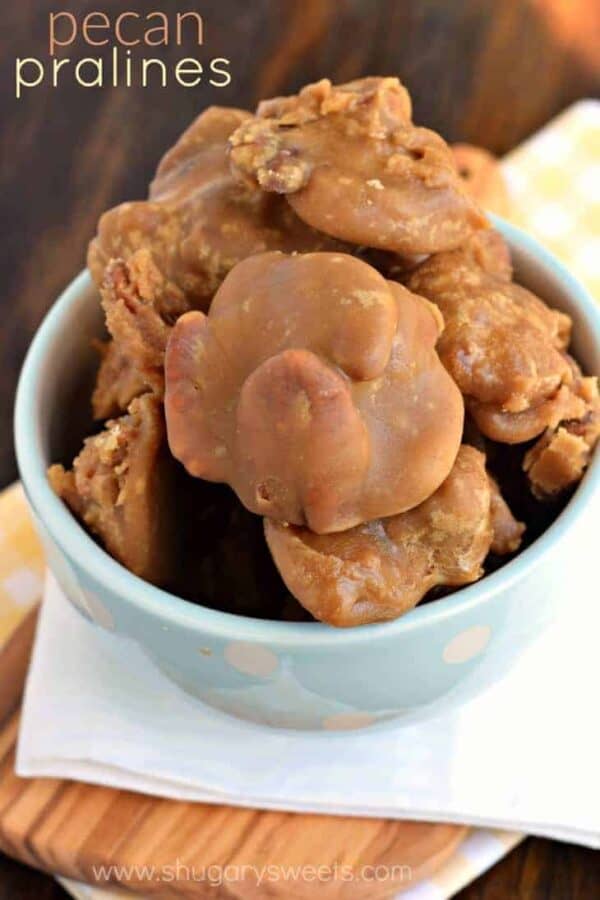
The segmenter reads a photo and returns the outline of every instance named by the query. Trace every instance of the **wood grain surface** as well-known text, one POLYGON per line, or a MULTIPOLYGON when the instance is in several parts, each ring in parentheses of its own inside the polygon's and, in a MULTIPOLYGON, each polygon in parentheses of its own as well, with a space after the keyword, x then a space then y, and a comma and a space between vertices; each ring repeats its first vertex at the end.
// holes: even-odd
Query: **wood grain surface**
MULTIPOLYGON (((0 487, 16 476, 10 429, 14 391, 19 367, 34 330, 58 292, 83 265, 85 248, 102 210, 125 198, 141 197, 161 152, 203 106, 212 103, 251 106, 258 97, 296 89, 302 83, 327 75, 338 81, 365 74, 399 74, 413 94, 416 120, 441 131, 449 139, 479 143, 502 155, 572 101, 598 93, 600 65, 598 40, 600 5, 594 0, 257 0, 173 1, 173 10, 198 9, 205 18, 204 48, 161 48, 160 57, 167 62, 188 54, 207 60, 216 55, 231 59, 232 84, 225 89, 167 87, 85 89, 67 84, 55 89, 43 84, 14 99, 15 57, 46 57, 49 10, 72 10, 80 16, 99 8, 114 16, 125 9, 145 12, 161 4, 116 0, 20 0, 2 4, 0 39, 0 111, 2 120, 0 166, 0 274, 2 278, 0 329, 0 487)), ((600 875, 597 853, 546 841, 529 840, 461 895, 461 899, 589 900, 594 894, 600 875)), ((11 862, 0 860, 0 899, 63 897, 62 889, 11 862)), ((72 51, 75 57, 87 54, 80 44, 72 51)))

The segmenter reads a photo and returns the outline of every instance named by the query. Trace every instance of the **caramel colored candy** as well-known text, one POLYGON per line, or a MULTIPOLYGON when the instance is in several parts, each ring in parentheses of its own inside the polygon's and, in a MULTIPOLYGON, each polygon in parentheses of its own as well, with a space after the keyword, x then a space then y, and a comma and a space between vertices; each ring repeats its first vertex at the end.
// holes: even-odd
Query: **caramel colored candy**
POLYGON ((146 387, 161 397, 164 391, 164 358, 167 341, 173 323, 183 310, 173 311, 169 318, 160 300, 161 276, 149 251, 142 249, 135 252, 126 263, 123 259, 111 260, 107 267, 101 289, 102 304, 106 317, 106 325, 116 345, 138 374, 146 387))
POLYGON ((160 586, 170 580, 177 566, 175 517, 172 497, 176 463, 170 458, 166 444, 162 404, 148 393, 132 401, 127 415, 108 422, 102 432, 87 439, 71 470, 55 465, 49 469, 48 477, 56 493, 61 496, 75 514, 103 544, 108 552, 133 573, 160 586))
POLYGON ((490 439, 501 443, 518 444, 535 438, 547 429, 556 429, 561 421, 573 419, 577 420, 584 416, 586 409, 585 404, 573 389, 571 384, 567 385, 563 384, 546 399, 520 412, 513 413, 505 411, 502 406, 495 403, 482 403, 467 400, 469 411, 480 430, 490 439))
POLYGON ((483 573, 482 565, 493 544, 496 552, 508 552, 517 548, 523 529, 512 517, 485 469, 485 457, 476 449, 463 444, 447 478, 434 494, 414 509, 388 518, 371 521, 341 533, 318 536, 307 529, 265 519, 265 535, 275 563, 288 589, 315 618, 336 626, 345 627, 393 619, 413 608, 431 588, 441 585, 457 586, 476 581, 483 573))
POLYGON ((454 463, 462 432, 463 408, 460 393, 440 362, 434 347, 443 323, 434 305, 387 280, 360 259, 337 253, 291 255, 268 253, 246 259, 229 274, 213 301, 208 316, 198 312, 187 313, 175 325, 167 347, 165 404, 170 448, 191 474, 209 480, 229 483, 249 510, 276 519, 307 526, 319 533, 338 531, 379 516, 391 515, 419 504, 441 484, 454 463))
POLYGON ((157 290, 160 314, 171 319, 191 308, 206 309, 214 293, 229 270, 239 261, 249 255, 271 249, 290 251, 318 250, 337 246, 336 242, 305 225, 282 198, 266 195, 256 188, 240 184, 231 176, 226 151, 228 136, 251 115, 238 109, 211 107, 201 114, 161 161, 147 201, 125 203, 105 213, 100 219, 97 236, 90 245, 87 264, 97 285, 102 285, 107 265, 112 258, 127 260, 140 249, 148 250, 161 277, 157 290))
POLYGON ((498 484, 492 477, 488 475, 490 486, 490 513, 493 536, 490 551, 501 556, 516 552, 520 547, 522 536, 525 531, 525 525, 515 519, 508 505, 501 494, 498 484))
POLYGON ((103 420, 120 415, 125 411, 133 399, 147 391, 147 385, 129 358, 127 354, 123 353, 114 340, 103 342, 95 342, 95 346, 100 355, 100 363, 92 396, 92 411, 94 419, 103 420))
POLYGON ((583 377, 576 363, 572 362, 577 377, 571 394, 580 404, 577 416, 564 415, 559 422, 548 428, 535 444, 526 453, 523 464, 535 496, 542 500, 554 497, 580 480, 591 459, 594 450, 600 438, 600 400, 597 377, 583 377))
POLYGON ((427 253, 454 248, 487 223, 459 178, 451 151, 438 134, 412 124, 410 95, 396 78, 367 78, 336 87, 326 79, 303 88, 298 95, 261 102, 255 118, 245 120, 230 138, 231 160, 234 171, 247 183, 260 186, 264 191, 285 195, 298 216, 314 228, 345 241, 407 255, 427 253))
POLYGON ((505 217, 510 213, 511 203, 507 184, 500 165, 498 161, 493 155, 483 148, 464 143, 459 143, 450 146, 460 175, 473 199, 481 208, 505 217))
POLYGON ((500 247, 498 234, 489 231, 480 233, 460 249, 432 256, 408 276, 407 284, 411 290, 428 298, 438 306, 444 318, 445 328, 438 345, 440 357, 465 397, 467 406, 481 432, 494 440, 516 443, 532 439, 551 423, 579 405, 570 388, 573 383, 573 370, 564 351, 569 341, 571 323, 568 316, 551 308, 529 291, 510 281, 510 271, 500 247))

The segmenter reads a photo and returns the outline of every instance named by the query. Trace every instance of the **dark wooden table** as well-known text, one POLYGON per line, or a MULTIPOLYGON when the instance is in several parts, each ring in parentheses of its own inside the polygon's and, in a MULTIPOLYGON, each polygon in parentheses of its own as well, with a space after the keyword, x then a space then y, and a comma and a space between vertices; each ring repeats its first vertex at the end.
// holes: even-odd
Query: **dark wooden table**
MULTIPOLYGON (((61 288, 82 267, 86 245, 101 211, 125 198, 142 197, 160 154, 200 109, 210 103, 252 106, 258 97, 285 92, 325 75, 339 82, 364 74, 399 74, 413 95, 416 120, 441 131, 447 139, 480 143, 502 155, 574 100, 597 93, 600 65, 597 40, 599 5, 592 0, 285 0, 227 0, 165 4, 85 0, 17 0, 2 8, 0 104, 2 152, 0 162, 1 245, 0 388, 0 487, 17 477, 9 428, 16 380, 26 348, 39 322, 61 288), (48 83, 48 15, 51 10, 73 11, 81 23, 86 12, 100 8, 114 18, 125 9, 146 13, 157 7, 177 11, 197 10, 204 15, 204 46, 161 47, 149 53, 170 64, 183 56, 196 56, 205 62, 221 56, 231 61, 232 83, 225 88, 168 86, 83 88, 68 74, 56 89, 48 83), (45 82, 15 98, 15 57, 37 57, 46 64, 45 82)), ((596 893, 600 877, 598 856, 585 849, 531 838, 461 894, 462 900, 499 900, 503 898, 535 900, 590 900, 596 893)), ((64 892, 50 879, 0 857, 0 900, 64 897, 64 892)), ((108 55, 79 41, 61 52, 60 58, 108 55)))

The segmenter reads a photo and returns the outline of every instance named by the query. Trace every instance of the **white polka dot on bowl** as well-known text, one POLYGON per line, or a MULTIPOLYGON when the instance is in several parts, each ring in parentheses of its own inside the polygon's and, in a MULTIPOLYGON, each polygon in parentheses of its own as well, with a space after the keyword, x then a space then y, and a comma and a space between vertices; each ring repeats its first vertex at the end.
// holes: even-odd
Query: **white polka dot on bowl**
POLYGON ((446 644, 443 653, 443 660, 448 664, 458 664, 466 662, 476 657, 484 650, 488 643, 491 636, 491 628, 486 625, 475 625, 459 633, 446 644))
POLYGON ((279 667, 279 661, 275 653, 261 645, 241 641, 229 643, 226 647, 224 653, 224 658, 230 666, 242 673, 262 677, 266 677, 272 674, 279 667))

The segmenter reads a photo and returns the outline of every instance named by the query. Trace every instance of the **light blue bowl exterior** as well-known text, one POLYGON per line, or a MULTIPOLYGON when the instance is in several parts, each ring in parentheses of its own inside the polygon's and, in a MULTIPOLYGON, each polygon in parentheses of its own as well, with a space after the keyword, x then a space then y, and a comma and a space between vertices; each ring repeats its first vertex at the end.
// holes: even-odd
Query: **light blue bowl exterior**
MULTIPOLYGON (((34 338, 23 367, 17 395, 15 421, 16 446, 21 477, 54 575, 75 607, 97 625, 137 640, 167 676, 188 692, 221 711, 262 725, 319 731, 366 727, 396 719, 412 722, 467 699, 507 671, 512 662, 554 617, 558 606, 565 601, 564 560, 577 565, 578 537, 599 507, 600 461, 597 457, 565 511, 538 541, 498 572, 443 599, 420 606, 393 622, 340 631, 319 623, 290 623, 253 620, 199 607, 160 590, 135 577, 97 546, 52 492, 46 478, 51 430, 65 420, 64 391, 83 357, 89 355, 89 338, 100 333, 101 319, 90 279, 82 272, 55 303, 34 338)), ((577 352, 589 371, 600 371, 600 310, 577 282, 544 248, 512 226, 497 219, 495 223, 510 243, 520 280, 574 317, 577 352)))

